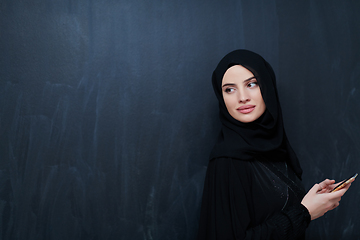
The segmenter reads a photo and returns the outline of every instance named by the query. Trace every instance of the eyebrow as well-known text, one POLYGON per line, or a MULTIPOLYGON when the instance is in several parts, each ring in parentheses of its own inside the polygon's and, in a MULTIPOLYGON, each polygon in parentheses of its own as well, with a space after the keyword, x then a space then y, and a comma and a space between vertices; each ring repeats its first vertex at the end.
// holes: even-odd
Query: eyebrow
MULTIPOLYGON (((230 86, 234 86, 237 84, 233 83, 227 83, 222 86, 223 87, 230 86)), ((251 77, 247 79, 246 79, 242 82, 245 83, 255 78, 256 80, 256 77, 254 76, 252 77, 251 77)))

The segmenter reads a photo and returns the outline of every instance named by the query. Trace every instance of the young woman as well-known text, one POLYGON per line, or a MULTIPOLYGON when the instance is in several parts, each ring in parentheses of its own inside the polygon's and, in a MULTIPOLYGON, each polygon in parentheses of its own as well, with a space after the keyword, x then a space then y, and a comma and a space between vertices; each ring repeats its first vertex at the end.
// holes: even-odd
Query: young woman
POLYGON ((301 182, 302 171, 299 162, 288 141, 284 129, 281 110, 276 87, 275 75, 270 65, 258 54, 245 50, 236 50, 226 55, 220 62, 213 73, 212 82, 215 93, 219 101, 220 117, 222 128, 218 140, 211 153, 205 181, 198 234, 198 240, 219 239, 223 240, 242 239, 304 239, 306 230, 311 220, 318 218, 338 206, 341 196, 346 192, 350 185, 343 189, 336 192, 330 193, 331 189, 336 185, 334 180, 325 180, 319 184, 315 184, 310 191, 306 193, 301 182))

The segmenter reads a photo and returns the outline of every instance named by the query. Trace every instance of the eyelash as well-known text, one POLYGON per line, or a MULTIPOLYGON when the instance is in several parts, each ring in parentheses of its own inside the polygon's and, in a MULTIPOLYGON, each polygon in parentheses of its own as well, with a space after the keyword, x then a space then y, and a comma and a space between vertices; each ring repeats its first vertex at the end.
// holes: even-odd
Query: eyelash
POLYGON ((251 88, 250 84, 251 86, 251 84, 255 84, 256 87, 258 85, 257 81, 252 81, 254 82, 250 82, 246 85, 251 88))
POLYGON ((235 89, 233 88, 226 88, 225 91, 226 93, 230 93, 232 89, 233 90, 235 89))
MULTIPOLYGON (((249 82, 246 86, 250 88, 252 88, 258 86, 258 82, 255 80, 256 81, 249 82), (255 84, 252 86, 250 85, 255 84)), ((230 88, 226 88, 224 91, 224 92, 228 93, 232 93, 230 92, 235 90, 236 89, 232 87, 228 87, 230 88)))

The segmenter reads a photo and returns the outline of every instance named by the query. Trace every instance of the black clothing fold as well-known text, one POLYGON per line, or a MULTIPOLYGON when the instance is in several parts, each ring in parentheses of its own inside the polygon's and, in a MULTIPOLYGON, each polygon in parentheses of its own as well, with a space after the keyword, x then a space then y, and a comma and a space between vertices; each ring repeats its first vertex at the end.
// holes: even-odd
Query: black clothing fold
MULTIPOLYGON (((291 189, 275 174, 259 161, 241 161, 230 158, 216 158, 209 162, 204 188, 203 199, 198 236, 197 240, 234 240, 251 239, 255 240, 266 239, 290 239, 288 240, 304 239, 305 235, 305 231, 310 221, 310 216, 307 209, 300 203, 301 201, 291 189)), ((290 168, 283 162, 277 162, 277 168, 300 188, 302 188, 300 181, 290 168)), ((306 193, 303 189, 303 195, 306 193)))

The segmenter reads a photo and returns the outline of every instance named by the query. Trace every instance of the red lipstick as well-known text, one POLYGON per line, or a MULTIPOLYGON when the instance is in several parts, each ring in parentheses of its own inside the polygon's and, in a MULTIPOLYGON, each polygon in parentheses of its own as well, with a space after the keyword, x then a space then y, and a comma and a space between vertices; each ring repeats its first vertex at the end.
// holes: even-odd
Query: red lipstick
POLYGON ((241 113, 246 114, 252 112, 255 108, 257 106, 253 105, 244 105, 236 109, 241 113))

